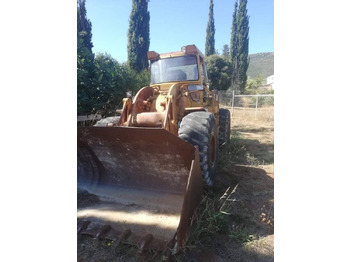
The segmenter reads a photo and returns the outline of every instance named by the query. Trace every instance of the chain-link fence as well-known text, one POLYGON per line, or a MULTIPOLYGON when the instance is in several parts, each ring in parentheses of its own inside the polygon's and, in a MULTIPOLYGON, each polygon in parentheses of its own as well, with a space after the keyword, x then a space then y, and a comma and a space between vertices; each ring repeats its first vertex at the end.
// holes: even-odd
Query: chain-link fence
POLYGON ((219 95, 220 107, 226 108, 230 110, 233 122, 233 125, 244 125, 248 123, 253 124, 258 122, 264 126, 268 123, 273 126, 274 116, 274 94, 268 94, 246 95, 235 94, 231 89, 226 91, 219 91, 219 95))
POLYGON ((220 103, 222 106, 234 108, 234 107, 238 107, 255 108, 257 109, 261 107, 272 106, 274 106, 274 95, 272 94, 265 94, 247 95, 243 95, 235 94, 232 90, 229 90, 225 91, 219 91, 219 97, 220 103))

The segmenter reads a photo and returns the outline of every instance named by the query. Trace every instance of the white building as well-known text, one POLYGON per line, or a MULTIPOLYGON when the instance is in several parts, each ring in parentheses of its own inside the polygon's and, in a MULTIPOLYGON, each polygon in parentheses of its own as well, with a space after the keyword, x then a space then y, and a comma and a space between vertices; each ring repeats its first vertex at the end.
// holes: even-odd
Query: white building
POLYGON ((272 75, 266 78, 266 85, 271 85, 272 90, 274 90, 274 75, 272 75))

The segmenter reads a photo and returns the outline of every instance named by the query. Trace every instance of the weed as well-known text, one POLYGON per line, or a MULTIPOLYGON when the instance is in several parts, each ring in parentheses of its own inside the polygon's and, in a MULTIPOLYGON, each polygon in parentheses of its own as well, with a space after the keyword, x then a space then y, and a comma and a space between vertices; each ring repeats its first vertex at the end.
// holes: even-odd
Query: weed
POLYGON ((238 138, 234 137, 230 139, 230 143, 225 147, 222 150, 220 154, 220 159, 219 157, 218 163, 219 169, 223 170, 230 167, 233 164, 242 163, 240 162, 244 161, 244 157, 246 152, 246 148, 238 143, 238 138))
POLYGON ((230 232, 229 237, 233 238, 236 241, 241 244, 245 244, 253 241, 257 239, 257 237, 253 234, 249 233, 248 230, 242 227, 238 227, 236 228, 230 232))
POLYGON ((251 155, 248 151, 246 154, 246 161, 248 165, 253 166, 257 166, 261 163, 260 162, 254 155, 251 155))
POLYGON ((198 212, 198 214, 201 214, 196 217, 196 223, 186 247, 190 249, 198 247, 208 247, 212 246, 214 235, 226 232, 228 228, 227 220, 224 214, 220 213, 218 206, 218 201, 207 195, 202 199, 198 212))

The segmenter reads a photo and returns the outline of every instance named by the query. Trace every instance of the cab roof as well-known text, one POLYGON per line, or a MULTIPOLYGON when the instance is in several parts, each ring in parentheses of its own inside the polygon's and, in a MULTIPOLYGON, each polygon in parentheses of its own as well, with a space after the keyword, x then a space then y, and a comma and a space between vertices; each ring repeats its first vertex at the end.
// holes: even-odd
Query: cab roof
POLYGON ((160 54, 154 51, 149 51, 147 55, 149 60, 151 61, 161 59, 159 58, 164 58, 181 56, 195 54, 199 54, 199 55, 203 60, 204 58, 204 56, 202 52, 193 44, 194 45, 187 45, 182 47, 181 50, 182 51, 177 51, 173 52, 165 53, 160 54))

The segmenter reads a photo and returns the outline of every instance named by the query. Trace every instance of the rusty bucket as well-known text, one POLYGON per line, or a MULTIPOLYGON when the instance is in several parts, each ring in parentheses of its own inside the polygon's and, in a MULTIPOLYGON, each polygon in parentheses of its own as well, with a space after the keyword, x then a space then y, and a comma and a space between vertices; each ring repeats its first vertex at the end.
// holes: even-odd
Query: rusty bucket
POLYGON ((141 251, 146 248, 157 249, 167 249, 175 252, 184 245, 188 237, 193 215, 201 200, 202 188, 202 179, 200 170, 198 149, 185 141, 163 129, 159 128, 111 127, 84 127, 78 129, 78 208, 77 212, 78 224, 78 234, 87 234, 97 238, 112 240, 116 243, 132 243, 137 245, 141 251))

